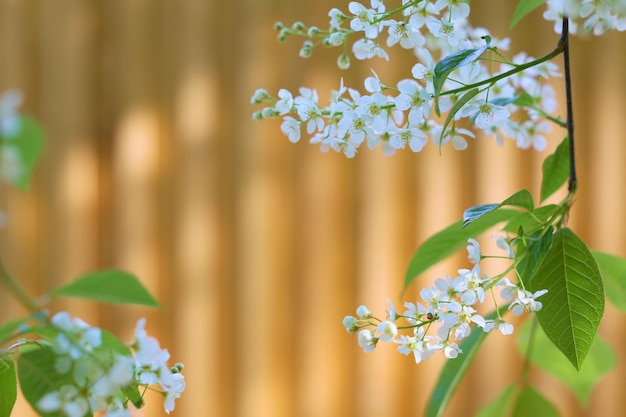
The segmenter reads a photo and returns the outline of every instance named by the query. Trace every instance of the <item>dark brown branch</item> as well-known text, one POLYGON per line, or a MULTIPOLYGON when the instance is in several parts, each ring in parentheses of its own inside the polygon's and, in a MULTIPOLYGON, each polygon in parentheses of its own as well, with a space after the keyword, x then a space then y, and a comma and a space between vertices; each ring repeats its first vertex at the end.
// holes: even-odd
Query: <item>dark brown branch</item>
POLYGON ((570 172, 568 184, 568 190, 571 195, 576 191, 578 185, 576 173, 574 138, 574 122, 573 117, 572 92, 570 66, 569 41, 569 20, 567 16, 564 16, 562 26, 562 35, 559 43, 563 45, 565 85, 566 97, 567 117, 567 121, 566 125, 567 129, 569 149, 570 168, 570 172))

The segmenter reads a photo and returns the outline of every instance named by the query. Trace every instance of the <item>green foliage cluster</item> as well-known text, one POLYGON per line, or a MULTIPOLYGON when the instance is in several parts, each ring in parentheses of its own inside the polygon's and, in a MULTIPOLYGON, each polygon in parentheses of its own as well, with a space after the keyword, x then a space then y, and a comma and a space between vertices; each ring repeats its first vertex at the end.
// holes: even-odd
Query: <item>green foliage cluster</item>
MULTIPOLYGON (((502 225, 504 231, 518 234, 513 240, 517 251, 514 269, 518 277, 531 292, 542 289, 549 290, 542 298, 543 308, 536 313, 540 328, 525 326, 518 336, 520 351, 530 362, 559 379, 585 404, 595 383, 615 366, 616 358, 612 348, 596 335, 604 312, 605 288, 609 288, 608 297, 614 306, 626 312, 626 260, 616 256, 591 250, 565 224, 572 198, 571 193, 560 203, 536 207, 528 190, 521 190, 498 204, 487 204, 473 207, 465 211, 462 221, 457 222, 426 240, 417 250, 409 264, 405 278, 405 288, 430 267, 462 248, 470 237, 474 237, 497 225, 502 225), (533 349, 528 348, 532 338, 533 349)), ((441 415, 486 336, 483 332, 474 332, 460 345, 464 353, 458 358, 447 362, 439 378, 427 409, 426 416, 433 417, 441 415)), ((534 411, 543 416, 558 415, 554 407, 537 391, 528 386, 524 380, 524 384, 509 386, 486 408, 481 411, 478 416, 528 415, 528 399, 533 397, 534 411)), ((541 197, 544 201, 565 184, 568 170, 567 139, 544 161, 541 197)))
MULTIPOLYGON (((22 290, 19 284, 0 263, 0 283, 15 295, 32 312, 27 316, 0 323, 0 417, 10 417, 16 400, 18 383, 25 398, 35 410, 42 397, 64 385, 75 383, 72 373, 60 373, 55 366, 56 354, 51 347, 53 341, 60 331, 51 325, 50 318, 45 309, 47 303, 57 297, 74 297, 106 303, 139 305, 149 307, 160 307, 160 305, 135 276, 129 272, 113 269, 90 272, 78 277, 66 285, 53 289, 36 302, 22 290)), ((17 169, 2 171, 5 181, 22 190, 27 190, 35 167, 41 155, 44 143, 44 131, 34 119, 23 115, 16 115, 20 127, 18 132, 10 137, 0 137, 0 150, 11 146, 15 158, 12 162, 17 169)), ((109 332, 101 331, 102 343, 91 352, 91 358, 105 368, 112 366, 115 355, 132 356, 129 347, 109 332)), ((120 395, 123 403, 129 401, 139 408, 143 401, 137 381, 133 381, 121 390, 120 395)), ((59 411, 51 413, 39 413, 43 416, 54 417, 64 415, 59 411)))

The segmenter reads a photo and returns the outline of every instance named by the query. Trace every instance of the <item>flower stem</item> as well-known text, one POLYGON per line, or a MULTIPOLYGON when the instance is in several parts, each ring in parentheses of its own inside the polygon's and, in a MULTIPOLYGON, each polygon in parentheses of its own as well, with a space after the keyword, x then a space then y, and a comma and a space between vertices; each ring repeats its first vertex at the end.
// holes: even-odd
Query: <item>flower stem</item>
POLYGON ((570 172, 568 186, 568 190, 571 195, 575 193, 578 184, 577 182, 575 158, 574 139, 574 127, 573 114, 572 95, 569 48, 569 20, 567 16, 564 16, 562 23, 562 34, 559 43, 563 45, 564 65, 565 88, 566 92, 567 122, 568 142, 569 146, 570 172))
POLYGON ((521 373, 519 382, 521 386, 525 386, 528 384, 529 374, 531 363, 531 359, 532 352, 535 336, 537 332, 537 320, 535 316, 532 320, 528 343, 526 351, 524 355, 524 359, 523 368, 521 373))
POLYGON ((440 94, 441 96, 458 93, 488 84, 492 84, 499 80, 510 76, 547 61, 551 60, 560 54, 564 52, 565 45, 563 41, 563 37, 561 37, 555 49, 547 55, 532 61, 522 64, 517 65, 512 69, 489 78, 478 82, 454 89, 443 91, 440 94))
POLYGON ((21 303, 25 307, 32 313, 38 312, 40 309, 38 305, 35 302, 26 292, 14 278, 9 274, 1 261, 0 262, 0 283, 12 293, 21 303))

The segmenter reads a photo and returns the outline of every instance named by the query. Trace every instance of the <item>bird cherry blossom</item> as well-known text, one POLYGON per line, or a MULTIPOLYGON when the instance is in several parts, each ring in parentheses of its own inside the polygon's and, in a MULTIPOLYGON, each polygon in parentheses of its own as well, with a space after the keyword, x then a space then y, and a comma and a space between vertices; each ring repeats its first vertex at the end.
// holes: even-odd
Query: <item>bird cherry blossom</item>
MULTIPOLYGON (((503 287, 500 298, 509 304, 508 308, 515 316, 539 311, 543 305, 536 299, 548 291, 542 290, 532 293, 526 290, 519 284, 514 284, 509 278, 501 276, 491 277, 481 273, 481 264, 485 258, 477 240, 469 238, 467 248, 468 258, 473 265, 472 269, 459 269, 455 277, 438 278, 429 286, 423 288, 420 292, 421 301, 404 303, 405 311, 400 315, 389 299, 386 320, 379 319, 364 305, 358 306, 356 316, 346 316, 343 320, 343 325, 347 332, 353 334, 358 333, 358 344, 366 352, 372 352, 379 343, 395 343, 399 353, 406 355, 412 354, 417 364, 440 352, 448 359, 453 359, 463 353, 459 343, 469 336, 473 330, 487 332, 495 330, 504 335, 511 335, 514 330, 513 325, 505 320, 498 314, 494 317, 486 317, 478 310, 485 301, 487 292, 492 293, 496 287, 503 287)), ((503 236, 495 236, 504 243, 497 247, 509 255, 510 245, 503 236)))

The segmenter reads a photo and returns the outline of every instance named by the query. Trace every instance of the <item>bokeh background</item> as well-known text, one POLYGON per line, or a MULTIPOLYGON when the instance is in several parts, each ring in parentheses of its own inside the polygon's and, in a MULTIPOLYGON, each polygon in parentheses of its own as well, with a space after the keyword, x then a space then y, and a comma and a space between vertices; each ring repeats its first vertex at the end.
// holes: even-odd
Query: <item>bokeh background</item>
MULTIPOLYGON (((492 139, 478 138, 464 153, 430 146, 418 155, 406 150, 390 158, 364 148, 353 161, 334 153, 325 154, 305 141, 292 146, 280 132, 278 121, 252 122, 250 98, 255 89, 315 87, 324 101, 343 76, 347 85, 358 87, 372 67, 388 85, 406 76, 415 60, 410 53, 392 49, 392 60, 357 63, 342 73, 335 66, 336 50, 316 50, 308 61, 298 57, 301 40, 277 43, 272 23, 300 21, 325 27, 331 6, 347 10, 348 1, 238 0, 1 0, 0 5, 0 89, 21 88, 27 99, 22 109, 42 122, 47 134, 45 153, 27 194, 2 186, 0 202, 9 222, 0 232, 0 255, 8 268, 36 296, 89 270, 114 267, 132 270, 166 307, 161 310, 104 305, 67 299, 55 300, 51 310, 67 310, 130 341, 137 318, 148 317, 147 329, 185 366, 187 389, 172 415, 231 417, 327 417, 420 416, 443 362, 437 358, 418 365, 388 345, 366 355, 340 324, 362 302, 383 316, 388 297, 398 305, 405 269, 414 250, 431 234, 459 219, 466 206, 499 201, 523 187, 538 195, 541 163, 565 135, 555 130, 545 152, 517 150, 511 141, 499 148, 492 139)), ((612 34, 599 39, 572 40, 578 161, 580 186, 569 224, 591 247, 625 257, 626 167, 625 34, 612 34)), ((623 315, 609 305, 600 332, 618 353, 618 366, 598 385, 585 408, 554 378, 533 370, 531 378, 566 416, 617 415, 626 393, 623 315)), ((456 395, 446 416, 471 416, 520 374, 521 360, 512 337, 490 336, 456 395)), ((522 49, 537 57, 556 46, 557 37, 538 11, 509 32, 507 27, 517 1, 474 0, 471 21, 513 41, 510 56, 522 49)), ((432 269, 406 292, 405 300, 415 300, 422 283, 466 266, 464 253, 432 269)), ((25 311, 0 289, 0 320, 16 317, 25 311)), ((162 416, 162 403, 153 395, 143 415, 162 416)), ((32 416, 29 406, 20 400, 13 415, 32 416)))

